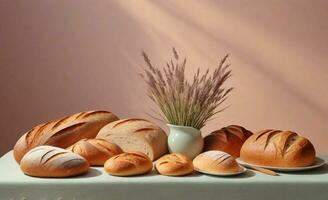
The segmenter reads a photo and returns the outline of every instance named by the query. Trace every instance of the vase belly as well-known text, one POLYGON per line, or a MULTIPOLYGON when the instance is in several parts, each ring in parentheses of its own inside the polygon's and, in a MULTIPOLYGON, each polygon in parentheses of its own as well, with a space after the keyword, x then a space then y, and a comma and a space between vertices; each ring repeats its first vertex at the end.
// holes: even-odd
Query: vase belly
POLYGON ((185 155, 192 159, 202 152, 203 146, 203 139, 201 133, 201 131, 192 127, 182 126, 168 125, 170 129, 170 132, 168 138, 168 147, 170 152, 173 153, 180 153, 185 155))

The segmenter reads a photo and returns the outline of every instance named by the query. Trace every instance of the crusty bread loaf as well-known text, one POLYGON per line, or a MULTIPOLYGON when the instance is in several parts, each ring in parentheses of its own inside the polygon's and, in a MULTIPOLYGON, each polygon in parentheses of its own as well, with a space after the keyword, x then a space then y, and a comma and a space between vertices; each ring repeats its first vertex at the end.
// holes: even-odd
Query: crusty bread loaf
POLYGON ((102 139, 82 139, 76 143, 66 149, 71 151, 74 153, 78 154, 83 157, 88 161, 90 165, 97 166, 104 165, 104 164, 110 157, 123 153, 123 152, 120 147, 115 144, 114 144, 102 139))
POLYGON ((168 154, 163 156, 156 161, 155 167, 158 172, 163 175, 170 176, 181 176, 189 174, 193 172, 193 167, 192 162, 189 158, 182 154, 176 153, 171 153, 173 154, 168 154))
POLYGON ((242 147, 241 150, 240 158, 247 163, 259 165, 279 167, 301 167, 311 165, 315 160, 315 150, 313 146, 309 140, 296 134, 296 133, 290 131, 270 130, 265 130, 259 132, 248 138, 242 147))
POLYGON ((22 136, 17 142, 14 148, 14 156, 18 164, 25 153, 36 146, 45 145, 55 146, 65 148, 84 138, 94 138, 102 127, 108 123, 119 119, 115 115, 109 112, 105 111, 90 111, 88 112, 83 112, 79 113, 56 120, 43 124, 37 126, 33 128, 22 136))
POLYGON ((30 150, 25 154, 20 163, 21 170, 27 175, 31 176, 40 177, 67 177, 79 175, 87 172, 89 168, 88 162, 82 157, 78 155, 61 148, 50 146, 39 146, 30 150))
POLYGON ((223 151, 235 157, 236 158, 240 156, 240 151, 241 147, 246 140, 246 139, 252 135, 252 132, 240 126, 235 125, 231 125, 229 126, 228 126, 213 132, 208 135, 204 138, 204 151, 215 150, 223 151))
POLYGON ((153 123, 148 121, 144 119, 123 119, 121 120, 115 121, 103 127, 99 132, 96 138, 100 138, 116 144, 121 147, 123 151, 136 151, 145 153, 151 160, 154 160, 166 153, 167 153, 167 137, 164 131, 158 126, 153 123))
POLYGON ((140 152, 127 152, 112 157, 106 161, 104 167, 105 171, 111 175, 116 176, 133 176, 138 175, 145 174, 151 171, 153 167, 153 165, 151 161, 148 156, 140 152))
POLYGON ((218 174, 235 173, 240 172, 242 168, 240 166, 237 162, 234 157, 224 152, 220 151, 212 150, 214 151, 207 151, 198 155, 193 161, 193 163, 195 170, 202 172, 213 174, 218 174))

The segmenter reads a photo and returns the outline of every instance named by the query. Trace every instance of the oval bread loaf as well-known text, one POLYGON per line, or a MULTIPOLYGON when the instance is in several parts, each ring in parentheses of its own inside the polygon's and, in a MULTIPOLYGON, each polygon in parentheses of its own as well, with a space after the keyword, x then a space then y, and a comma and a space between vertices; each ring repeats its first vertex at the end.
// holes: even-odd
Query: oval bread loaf
POLYGON ((47 145, 60 147, 65 148, 84 138, 94 138, 102 127, 108 123, 119 119, 115 115, 109 112, 105 111, 90 111, 88 112, 83 112, 79 113, 56 120, 43 124, 37 126, 33 128, 26 133, 19 139, 15 145, 14 150, 14 154, 15 160, 19 163, 21 159, 25 154, 26 152, 35 147, 42 145, 47 145))
POLYGON ((315 160, 315 151, 314 147, 310 141, 306 138, 302 137, 295 133, 290 131, 270 130, 265 130, 259 132, 248 138, 241 148, 241 153, 240 158, 247 163, 259 165, 281 167, 301 167, 311 165, 315 160))
POLYGON ((78 154, 83 157, 88 161, 90 165, 96 166, 103 165, 110 158, 115 155, 117 155, 123 153, 123 152, 120 147, 115 144, 109 142, 105 140, 99 139, 82 139, 73 145, 67 148, 67 150, 71 151, 74 153, 78 154))
POLYGON ((240 156, 240 150, 243 144, 246 140, 249 137, 253 134, 252 132, 248 130, 243 127, 235 125, 232 125, 228 126, 213 132, 208 135, 204 138, 204 151, 215 150, 223 151, 235 157, 236 158, 240 156))
POLYGON ((144 153, 153 161, 167 152, 167 137, 164 131, 158 126, 153 123, 148 121, 144 119, 122 119, 110 123, 102 128, 98 133, 97 138, 100 138, 116 144, 121 147, 124 152, 132 151, 136 151, 144 153))
POLYGON ((106 161, 104 167, 105 171, 111 175, 116 176, 132 176, 139 175, 147 173, 151 171, 153 167, 153 165, 151 161, 148 156, 140 152, 127 152, 112 157, 106 161))
POLYGON ((76 176, 87 172, 89 168, 88 162, 82 157, 78 155, 63 149, 51 146, 40 146, 30 150, 30 151, 25 154, 21 161, 20 166, 21 170, 27 175, 37 177, 65 177, 76 176))
POLYGON ((193 166, 192 162, 189 158, 182 154, 176 153, 171 153, 173 154, 168 154, 163 156, 156 161, 155 167, 158 172, 163 175, 170 176, 181 176, 189 174, 193 172, 193 166))
POLYGON ((212 150, 214 151, 208 151, 200 154, 193 160, 193 164, 196 171, 198 171, 213 174, 235 173, 240 172, 241 168, 242 169, 233 156, 230 155, 224 152, 220 151, 212 150))

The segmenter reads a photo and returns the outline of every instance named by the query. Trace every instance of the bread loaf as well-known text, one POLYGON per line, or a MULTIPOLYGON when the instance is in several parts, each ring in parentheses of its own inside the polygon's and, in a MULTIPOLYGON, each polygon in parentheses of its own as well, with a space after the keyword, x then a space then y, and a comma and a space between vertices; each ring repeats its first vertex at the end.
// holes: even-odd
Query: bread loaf
POLYGON ((193 161, 193 163, 195 170, 202 172, 213 174, 224 174, 228 173, 228 174, 232 173, 236 173, 240 172, 242 168, 240 166, 235 159, 235 158, 225 152, 213 150, 214 151, 209 151, 199 154, 193 161))
POLYGON ((151 161, 148 156, 140 152, 126 152, 128 153, 123 153, 112 157, 105 162, 104 168, 106 172, 114 176, 133 176, 138 175, 145 174, 151 171, 153 166, 152 162, 151 161))
POLYGON ((105 141, 107 140, 97 139, 82 139, 73 145, 67 148, 67 150, 71 151, 74 153, 78 154, 86 159, 89 163, 91 165, 95 166, 104 165, 105 161, 106 161, 111 157, 118 154, 123 153, 123 152, 120 147, 115 144, 105 141))
POLYGON ((309 140, 295 133, 290 131, 270 130, 265 130, 259 132, 248 138, 241 148, 240 158, 247 163, 266 166, 283 167, 301 167, 311 165, 315 160, 315 150, 313 146, 309 140))
POLYGON ((156 161, 155 167, 158 172, 163 175, 170 176, 181 176, 189 174, 193 172, 193 167, 192 162, 189 158, 184 155, 176 153, 171 153, 173 154, 168 154, 163 156, 156 161))
POLYGON ((37 126, 33 128, 23 135, 17 142, 14 148, 14 156, 17 162, 19 163, 24 154, 31 149, 38 146, 43 145, 58 146, 56 147, 66 148, 71 145, 80 140, 86 138, 94 138, 102 127, 108 123, 119 119, 115 115, 109 112, 105 111, 90 111, 88 112, 83 112, 79 113, 56 120, 43 124, 37 126))
POLYGON ((89 168, 88 162, 82 157, 78 155, 68 151, 64 149, 59 148, 50 146, 41 146, 34 148, 27 152, 22 159, 20 163, 21 170, 27 175, 31 176, 40 177, 67 177, 79 175, 87 172, 89 168))
POLYGON ((235 157, 236 158, 240 156, 240 151, 241 147, 246 140, 246 139, 252 135, 252 132, 240 126, 235 125, 232 125, 228 126, 213 132, 204 138, 204 151, 215 150, 223 151, 235 157))
POLYGON ((136 151, 144 153, 153 161, 167 152, 167 137, 164 131, 159 127, 153 123, 143 119, 123 119, 121 120, 115 121, 103 127, 98 133, 97 138, 100 138, 116 144, 121 147, 123 151, 136 151))

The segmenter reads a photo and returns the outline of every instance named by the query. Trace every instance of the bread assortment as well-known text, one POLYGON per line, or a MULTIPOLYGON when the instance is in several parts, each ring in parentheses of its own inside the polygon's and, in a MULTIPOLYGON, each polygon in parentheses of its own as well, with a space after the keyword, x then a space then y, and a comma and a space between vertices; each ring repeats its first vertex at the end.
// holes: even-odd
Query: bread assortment
POLYGON ((19 163, 22 157, 31 149, 35 147, 43 145, 47 145, 65 148, 84 138, 94 138, 102 127, 110 122, 114 121, 118 119, 115 115, 109 112, 105 111, 90 111, 88 112, 83 112, 68 116, 36 126, 23 135, 17 142, 14 147, 14 156, 17 162, 19 163))
POLYGON ((301 167, 308 166, 314 163, 315 159, 315 151, 314 147, 311 142, 307 139, 295 133, 290 131, 272 130, 265 130, 259 132, 248 138, 241 148, 240 158, 247 163, 266 166, 283 167, 301 167))
POLYGON ((199 154, 193 161, 194 169, 197 171, 203 172, 211 174, 227 174, 236 173, 240 172, 242 168, 241 167, 237 162, 234 157, 230 155, 227 153, 221 151, 211 150, 213 151, 209 151, 199 154))
POLYGON ((143 119, 135 119, 123 119, 112 122, 103 127, 99 132, 96 138, 100 138, 116 144, 121 147, 123 151, 136 151, 141 152, 147 155, 151 160, 155 160, 166 153, 167 153, 167 138, 166 134, 160 127, 153 123, 147 120, 143 119))
POLYGON ((133 176, 145 174, 151 171, 153 167, 152 161, 158 159, 155 163, 155 169, 159 174, 167 176, 182 176, 191 174, 194 170, 205 173, 221 175, 237 174, 243 172, 244 168, 239 165, 235 159, 240 156, 241 161, 245 164, 273 167, 305 167, 313 164, 316 159, 315 148, 309 140, 292 131, 270 130, 260 131, 254 134, 250 131, 238 125, 231 125, 220 129, 211 133, 204 138, 204 152, 195 157, 193 161, 185 155, 178 153, 167 154, 167 135, 159 126, 147 120, 134 118, 120 120, 112 113, 105 111, 91 111, 79 113, 36 126, 19 138, 14 147, 14 157, 23 172, 27 175, 37 177, 65 177, 76 176, 87 172, 90 166, 104 166, 104 170, 109 174, 115 176, 133 176))
POLYGON ((133 176, 145 174, 151 171, 153 167, 152 161, 150 160, 148 156, 143 153, 139 152, 127 152, 112 157, 106 161, 104 167, 105 171, 111 175, 116 176, 133 176))
POLYGON ((193 172, 193 166, 192 162, 187 156, 177 153, 171 153, 173 154, 168 154, 163 156, 156 161, 155 167, 158 172, 163 175, 170 176, 182 176, 190 174, 193 172))
POLYGON ((225 127, 215 131, 211 133, 204 138, 204 151, 216 150, 223 151, 235 157, 235 158, 239 157, 241 148, 246 139, 252 135, 252 132, 248 130, 243 127, 236 125, 232 125, 225 127))
POLYGON ((90 165, 95 166, 99 166, 104 165, 105 162, 110 158, 116 155, 123 153, 122 149, 117 145, 102 139, 82 139, 76 143, 66 149, 72 152, 80 155, 86 159, 89 163, 90 165))
POLYGON ((69 151, 57 147, 49 146, 39 146, 29 151, 25 154, 21 160, 20 165, 21 170, 27 175, 31 176, 40 177, 65 177, 76 176, 87 172, 89 168, 88 162, 82 157, 69 151))

